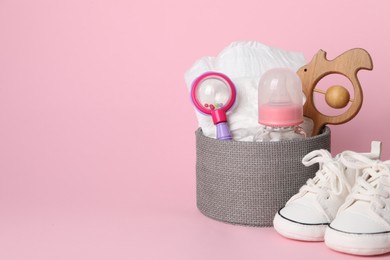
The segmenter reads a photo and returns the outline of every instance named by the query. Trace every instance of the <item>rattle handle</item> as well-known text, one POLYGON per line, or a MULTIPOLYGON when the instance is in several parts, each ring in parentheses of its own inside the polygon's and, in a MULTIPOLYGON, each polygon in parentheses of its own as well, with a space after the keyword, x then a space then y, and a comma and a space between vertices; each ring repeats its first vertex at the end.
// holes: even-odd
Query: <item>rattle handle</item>
POLYGON ((227 122, 222 122, 217 124, 216 123, 217 133, 217 139, 220 140, 232 140, 232 136, 228 125, 227 122))

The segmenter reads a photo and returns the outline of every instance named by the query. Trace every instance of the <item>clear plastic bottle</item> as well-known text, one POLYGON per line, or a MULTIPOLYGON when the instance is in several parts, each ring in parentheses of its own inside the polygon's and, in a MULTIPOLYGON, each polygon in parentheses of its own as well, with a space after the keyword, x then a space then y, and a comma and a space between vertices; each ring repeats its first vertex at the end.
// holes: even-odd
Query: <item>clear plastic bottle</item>
POLYGON ((254 137, 254 141, 274 141, 299 139, 307 137, 306 132, 299 125, 304 121, 303 114, 303 107, 302 103, 303 99, 302 86, 300 79, 294 71, 286 68, 275 68, 264 73, 260 80, 259 87, 258 96, 259 125, 261 125, 260 129, 254 137))

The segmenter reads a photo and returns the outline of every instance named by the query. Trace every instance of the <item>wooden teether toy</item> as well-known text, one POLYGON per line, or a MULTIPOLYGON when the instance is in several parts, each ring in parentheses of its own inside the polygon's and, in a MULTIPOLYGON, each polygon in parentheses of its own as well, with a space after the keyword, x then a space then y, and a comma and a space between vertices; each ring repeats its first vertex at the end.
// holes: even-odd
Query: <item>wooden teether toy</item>
POLYGON ((326 59, 326 52, 322 50, 318 51, 309 63, 300 68, 297 73, 302 82, 303 90, 307 98, 304 108, 304 115, 312 119, 314 123, 313 131, 312 135, 318 135, 325 124, 341 124, 347 122, 356 116, 360 109, 363 101, 363 95, 360 83, 357 77, 357 72, 361 69, 372 70, 373 66, 370 55, 364 49, 356 48, 347 51, 332 60, 326 59), (350 94, 345 87, 337 85, 329 87, 326 92, 315 88, 317 84, 321 79, 330 74, 340 74, 346 77, 351 81, 354 91, 354 98, 350 100, 350 94), (330 116, 320 113, 314 104, 314 92, 324 94, 326 102, 330 107, 337 109, 344 108, 351 102, 351 106, 342 114, 335 116, 330 116))

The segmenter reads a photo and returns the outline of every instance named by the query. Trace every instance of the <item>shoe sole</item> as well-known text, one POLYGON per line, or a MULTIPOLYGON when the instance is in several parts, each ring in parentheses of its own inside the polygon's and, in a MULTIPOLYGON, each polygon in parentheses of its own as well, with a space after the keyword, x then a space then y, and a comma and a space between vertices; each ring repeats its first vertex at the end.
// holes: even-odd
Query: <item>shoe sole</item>
POLYGON ((278 212, 275 216, 273 221, 273 225, 276 231, 283 236, 290 239, 315 242, 324 241, 324 236, 326 228, 329 224, 312 224, 302 223, 290 220, 282 215, 278 212))
POLYGON ((375 233, 371 234, 349 233, 341 231, 328 227, 325 233, 325 243, 330 249, 341 252, 350 254, 367 256, 385 254, 390 252, 390 232, 375 233))

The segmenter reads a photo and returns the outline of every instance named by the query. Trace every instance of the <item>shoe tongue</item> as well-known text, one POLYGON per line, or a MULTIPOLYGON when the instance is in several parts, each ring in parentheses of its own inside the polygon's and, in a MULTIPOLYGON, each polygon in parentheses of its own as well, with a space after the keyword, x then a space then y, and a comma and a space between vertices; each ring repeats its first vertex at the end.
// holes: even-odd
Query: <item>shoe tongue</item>
POLYGON ((346 179, 351 187, 353 186, 356 181, 356 179, 358 176, 358 170, 349 168, 348 168, 344 171, 346 179))
POLYGON ((337 177, 335 173, 331 172, 326 172, 321 179, 318 180, 315 185, 320 188, 320 189, 325 188, 326 190, 331 188, 332 187, 337 187, 337 188, 345 186, 350 186, 352 185, 350 184, 355 182, 355 174, 353 170, 353 173, 349 175, 351 175, 351 182, 348 178, 349 174, 345 174, 348 184, 344 183, 345 182, 345 178, 341 179, 338 177, 337 177))
MULTIPOLYGON (((371 200, 362 200, 360 199, 355 201, 348 207, 349 209, 350 210, 356 212, 354 211, 362 212, 362 210, 366 210, 371 202, 371 200)), ((373 174, 375 175, 370 174, 370 172, 365 172, 362 177, 368 184, 374 188, 377 188, 379 184, 380 180, 380 177, 381 176, 373 174)), ((364 194, 366 190, 368 192, 366 188, 364 186, 360 186, 360 189, 363 189, 363 194, 364 194)))
POLYGON ((327 187, 329 186, 330 178, 329 174, 328 175, 327 173, 323 179, 319 179, 316 183, 316 186, 321 187, 327 187))

